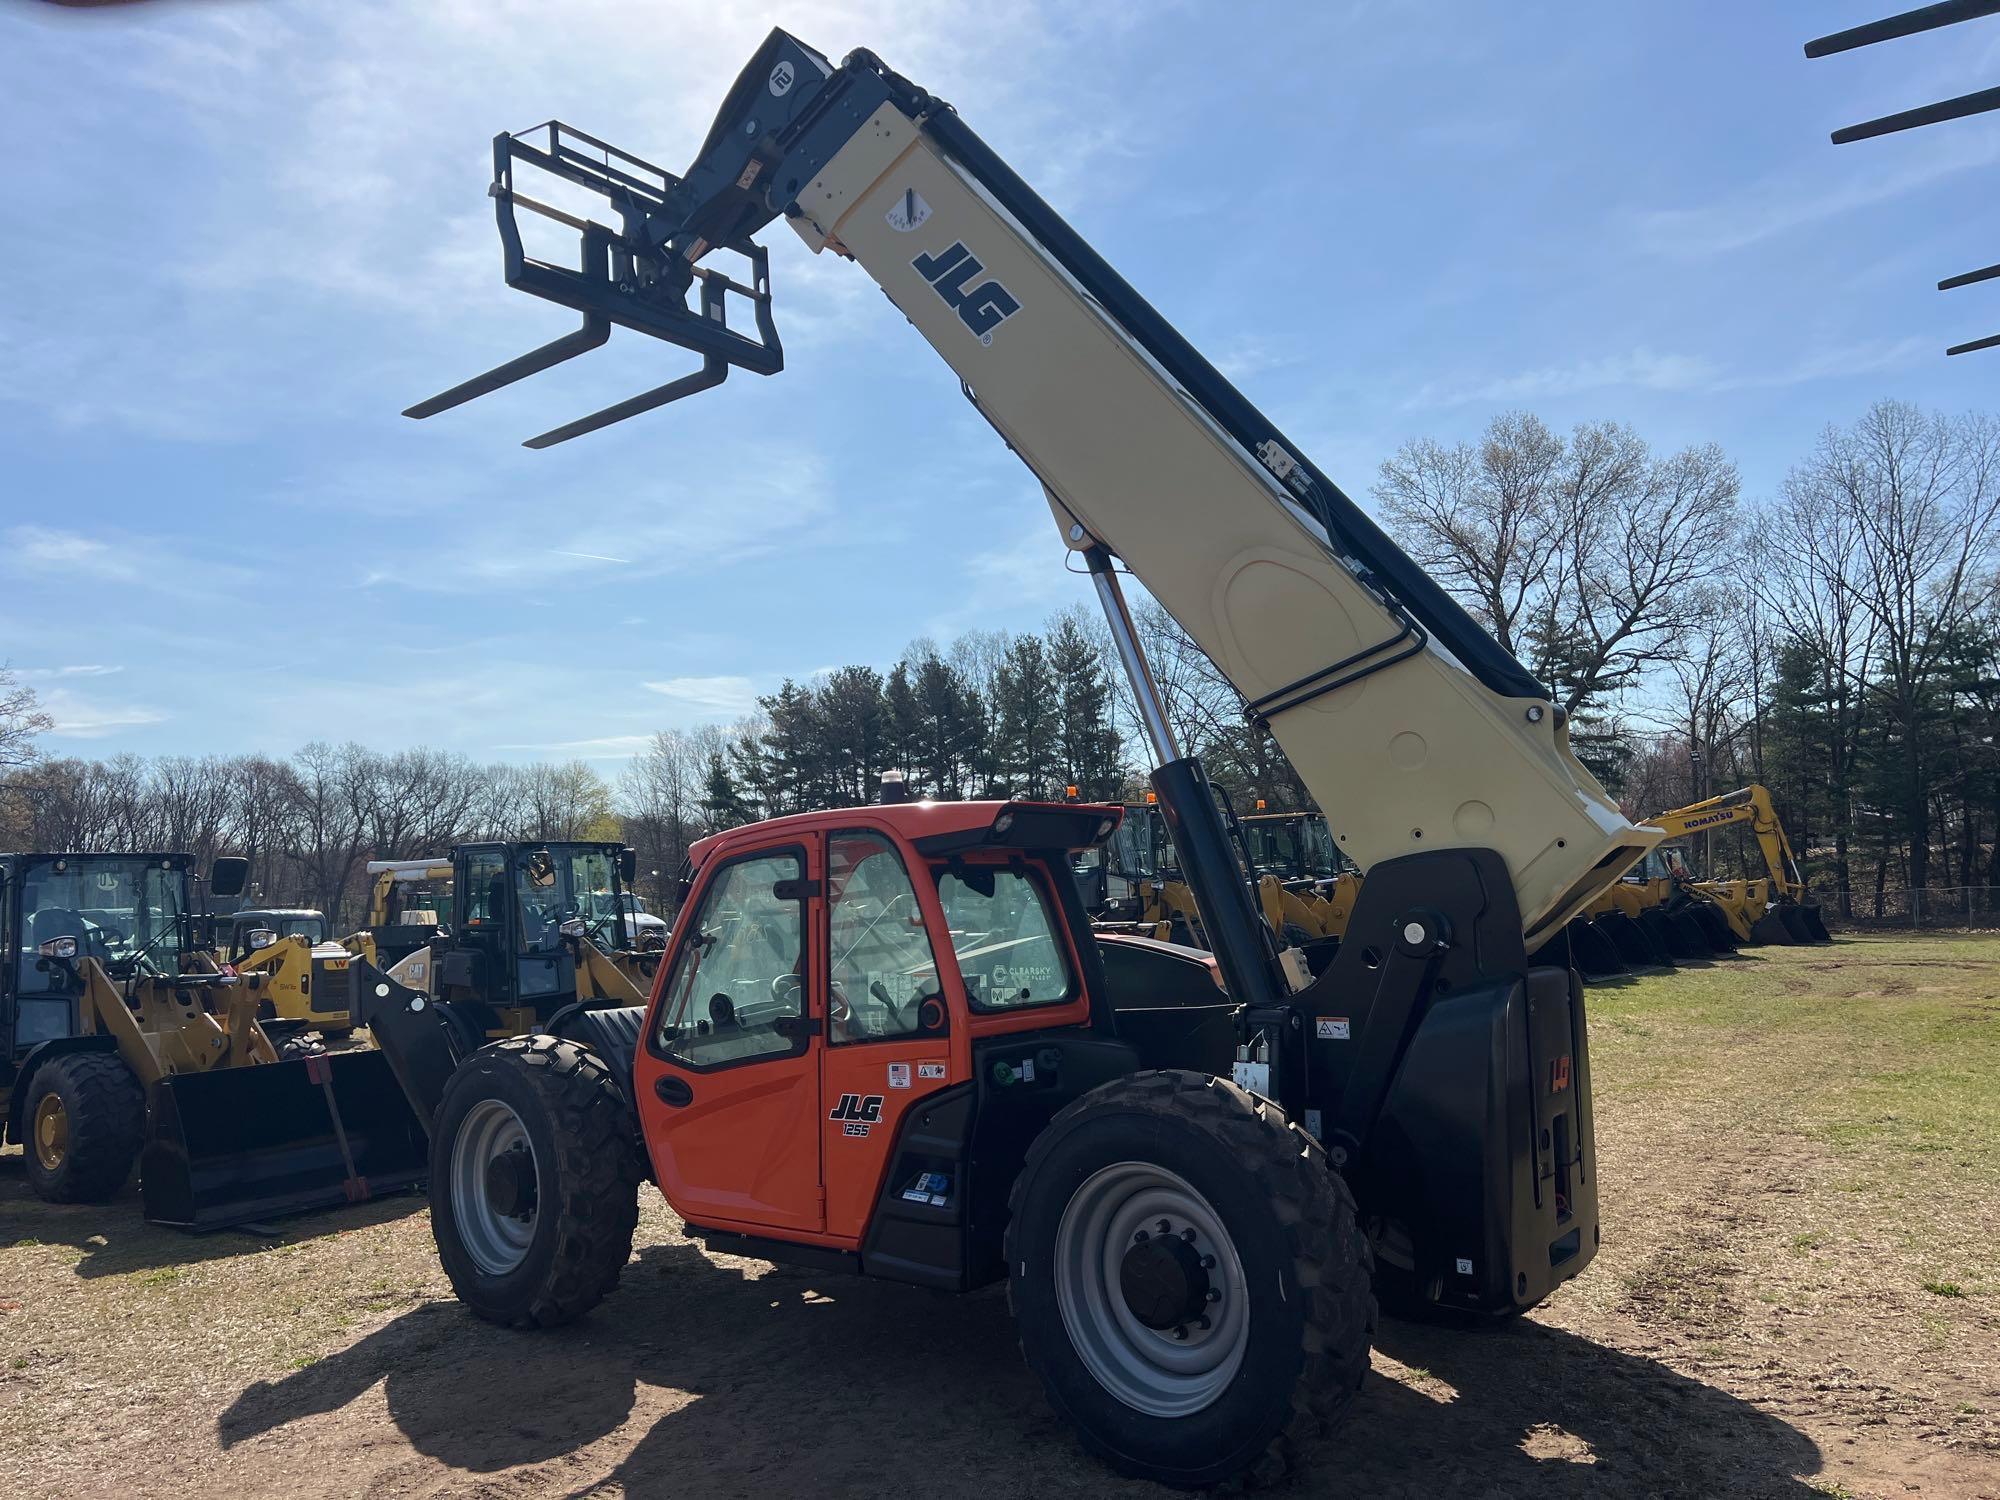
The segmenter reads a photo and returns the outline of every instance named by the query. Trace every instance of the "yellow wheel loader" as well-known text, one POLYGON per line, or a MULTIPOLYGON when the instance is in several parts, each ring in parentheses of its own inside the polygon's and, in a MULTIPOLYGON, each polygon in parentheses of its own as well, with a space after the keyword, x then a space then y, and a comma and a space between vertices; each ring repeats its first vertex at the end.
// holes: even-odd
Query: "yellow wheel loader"
POLYGON ((302 1036, 313 1031, 332 1041, 346 1037, 355 1028, 349 1014, 349 967, 353 956, 342 943, 328 939, 325 914, 310 908, 255 908, 214 916, 211 950, 219 960, 241 974, 259 973, 266 976, 257 1017, 272 1037, 302 1036))
POLYGON ((566 1010, 645 1005, 661 955, 660 947, 639 948, 625 889, 633 874, 634 850, 617 844, 592 842, 488 842, 458 846, 440 866, 450 871, 450 907, 432 916, 435 934, 430 941, 385 967, 358 955, 352 969, 358 1019, 421 999, 447 1003, 462 1044, 470 1048, 546 1026, 566 1010))
MULTIPOLYGON (((379 1053, 283 1060, 257 1018, 271 976, 232 970, 199 945, 188 857, 179 853, 68 853, 0 855, 0 1117, 7 1139, 24 1146, 29 1187, 51 1202, 103 1201, 117 1192, 137 1162, 146 1218, 179 1227, 210 1229, 359 1199, 413 1186, 424 1176, 424 1135, 379 1053)), ((240 894, 246 862, 218 859, 210 884, 216 896, 240 894)))

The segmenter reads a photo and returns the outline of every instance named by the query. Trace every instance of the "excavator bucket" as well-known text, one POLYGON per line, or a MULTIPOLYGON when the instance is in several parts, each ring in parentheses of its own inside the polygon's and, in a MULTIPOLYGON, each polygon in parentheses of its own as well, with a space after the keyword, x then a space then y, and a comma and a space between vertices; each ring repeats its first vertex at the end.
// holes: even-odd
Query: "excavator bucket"
POLYGON ((151 1222, 204 1231, 378 1197, 419 1186, 427 1174, 428 1140, 379 1051, 356 1051, 171 1076, 159 1083, 140 1169, 144 1212, 151 1222))
POLYGON ((1821 909, 1817 903, 1801 903, 1797 909, 1800 913, 1811 936, 1811 940, 1820 943, 1831 943, 1833 938, 1825 923, 1821 909))

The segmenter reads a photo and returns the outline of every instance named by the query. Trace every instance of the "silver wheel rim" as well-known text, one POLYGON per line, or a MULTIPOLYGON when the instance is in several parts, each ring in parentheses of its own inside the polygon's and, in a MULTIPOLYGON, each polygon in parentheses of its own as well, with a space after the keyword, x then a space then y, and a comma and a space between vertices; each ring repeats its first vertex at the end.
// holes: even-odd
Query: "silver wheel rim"
POLYGON ((451 1205, 461 1240, 480 1272, 500 1276, 517 1268, 525 1258, 536 1228, 536 1213, 532 1205, 525 1215, 504 1212, 489 1188, 488 1167, 504 1153, 524 1152, 535 1173, 538 1200, 541 1177, 533 1149, 521 1120, 511 1107, 498 1099, 484 1099, 473 1106, 462 1120, 454 1141, 450 1175, 451 1205))
POLYGON ((1181 1417, 1206 1409, 1234 1379, 1243 1361, 1249 1334, 1249 1305, 1240 1259, 1215 1210, 1180 1176, 1148 1162, 1122 1162, 1100 1169, 1076 1190, 1065 1209, 1056 1235, 1054 1275, 1059 1307, 1074 1350, 1095 1379, 1123 1404, 1160 1419, 1181 1417), (1165 1232, 1184 1239, 1202 1258, 1213 1299, 1206 1303, 1206 1328, 1190 1320, 1182 1336, 1141 1323, 1121 1291, 1120 1269, 1128 1250, 1144 1236, 1165 1232))

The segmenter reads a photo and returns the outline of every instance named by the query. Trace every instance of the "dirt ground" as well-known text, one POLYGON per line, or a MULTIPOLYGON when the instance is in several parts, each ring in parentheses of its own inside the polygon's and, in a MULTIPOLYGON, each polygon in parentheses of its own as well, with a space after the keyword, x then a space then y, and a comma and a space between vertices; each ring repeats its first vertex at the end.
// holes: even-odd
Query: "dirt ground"
MULTIPOLYGON (((1603 1250, 1587 1272, 1524 1321, 1475 1331, 1385 1322, 1363 1397, 1292 1493, 1406 1496, 1607 1495, 2000 1496, 2000 937, 1900 939, 1864 936, 1821 950, 1777 950, 1593 988, 1590 1004, 1605 1228, 1603 1250)), ((1001 1296, 959 1299, 701 1254, 649 1188, 636 1253, 615 1296, 577 1328, 545 1335, 506 1334, 475 1322, 450 1299, 419 1198, 291 1222, 279 1240, 232 1233, 194 1240, 142 1224, 134 1190, 107 1207, 55 1210, 29 1197, 12 1150, 0 1156, 0 1466, 12 1495, 775 1496, 1167 1494, 1115 1478, 1082 1455, 1022 1367, 1001 1296)))

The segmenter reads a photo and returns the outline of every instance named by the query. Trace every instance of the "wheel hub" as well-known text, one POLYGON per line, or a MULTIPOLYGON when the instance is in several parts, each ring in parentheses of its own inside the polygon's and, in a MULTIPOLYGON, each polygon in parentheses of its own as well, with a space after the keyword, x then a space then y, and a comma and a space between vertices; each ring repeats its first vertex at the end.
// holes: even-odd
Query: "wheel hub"
POLYGON ((67 1152, 68 1125, 66 1108, 59 1096, 52 1093, 44 1096, 37 1105, 32 1133, 37 1161, 43 1170, 52 1172, 60 1168, 67 1152))
POLYGON ((1089 1373, 1115 1398, 1145 1415, 1161 1418, 1187 1417, 1208 1408, 1228 1388, 1241 1369, 1249 1341, 1250 1307, 1242 1261, 1216 1209, 1186 1179, 1158 1162, 1128 1160, 1105 1165, 1076 1187, 1057 1227, 1053 1272, 1057 1300, 1072 1349, 1089 1373))
POLYGON ((1204 1314, 1208 1304, 1209 1278, 1200 1254, 1188 1239, 1176 1234, 1155 1234, 1140 1230, 1142 1237, 1129 1248, 1120 1263, 1119 1288, 1126 1305, 1144 1327, 1161 1331, 1193 1323, 1204 1314))
POLYGON ((489 1202, 495 1212, 510 1218, 524 1219, 533 1216, 536 1198, 536 1174, 534 1161, 523 1143, 517 1142, 509 1149, 497 1153, 487 1162, 485 1184, 489 1202))
POLYGON ((521 1119, 507 1103, 494 1097, 477 1100, 463 1117, 453 1138, 447 1184, 452 1215, 467 1253, 481 1272, 493 1276, 507 1275, 522 1264, 535 1238, 538 1214, 538 1170, 533 1144, 521 1119))

